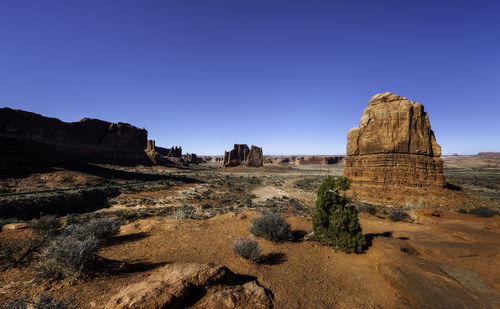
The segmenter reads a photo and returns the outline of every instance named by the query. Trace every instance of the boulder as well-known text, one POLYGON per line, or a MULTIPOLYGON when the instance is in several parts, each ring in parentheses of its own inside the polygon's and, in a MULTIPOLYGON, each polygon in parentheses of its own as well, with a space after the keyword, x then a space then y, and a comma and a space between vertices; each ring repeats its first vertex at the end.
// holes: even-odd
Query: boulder
POLYGON ((443 162, 441 158, 441 148, 437 143, 429 122, 429 118, 422 105, 390 92, 374 95, 361 117, 359 127, 351 129, 347 134, 347 142, 344 175, 352 180, 353 184, 392 186, 425 187, 429 186, 444 187, 446 183, 443 173, 443 162))
POLYGON ((123 288, 108 301, 104 308, 184 308, 189 304, 193 304, 193 300, 200 297, 200 291, 206 291, 205 295, 194 306, 202 308, 270 308, 272 304, 270 297, 266 294, 264 289, 254 281, 241 285, 235 285, 233 281, 236 275, 224 266, 216 266, 209 264, 171 264, 160 268, 143 281, 131 284, 123 288))

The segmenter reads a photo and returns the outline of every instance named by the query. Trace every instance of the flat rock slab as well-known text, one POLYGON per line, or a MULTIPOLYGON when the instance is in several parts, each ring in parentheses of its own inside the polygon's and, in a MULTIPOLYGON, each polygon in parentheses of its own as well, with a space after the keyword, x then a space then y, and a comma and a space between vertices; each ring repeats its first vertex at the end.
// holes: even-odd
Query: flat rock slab
POLYGON ((229 286, 227 285, 234 283, 234 279, 237 275, 230 271, 227 267, 208 264, 172 264, 164 266, 152 274, 145 280, 127 286, 111 298, 104 308, 181 308, 192 305, 201 308, 270 308, 272 303, 264 288, 260 286, 254 280, 241 285, 236 284, 229 286))

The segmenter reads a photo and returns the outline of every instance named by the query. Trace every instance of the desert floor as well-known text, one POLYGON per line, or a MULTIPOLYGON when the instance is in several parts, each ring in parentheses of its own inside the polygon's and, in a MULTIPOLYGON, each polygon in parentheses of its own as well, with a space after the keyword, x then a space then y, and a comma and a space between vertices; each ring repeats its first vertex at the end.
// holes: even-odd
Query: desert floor
MULTIPOLYGON (((433 200, 393 200, 384 205, 377 205, 377 213, 373 215, 360 211, 360 222, 370 244, 366 254, 351 254, 335 251, 331 248, 301 237, 312 230, 311 215, 314 210, 315 189, 326 175, 342 175, 342 165, 314 166, 266 166, 262 168, 235 168, 225 169, 214 163, 189 168, 97 166, 88 170, 54 169, 6 179, 0 184, 4 196, 16 197, 44 195, 69 190, 115 186, 120 188, 121 194, 110 199, 110 207, 79 214, 64 214, 63 218, 83 221, 95 217, 113 216, 126 220, 119 234, 108 242, 99 252, 101 263, 93 273, 78 279, 37 280, 33 267, 37 261, 36 254, 20 265, 6 269, 0 275, 0 305, 29 293, 34 297, 43 293, 50 293, 59 298, 71 298, 80 307, 102 307, 125 286, 143 280, 162 266, 175 263, 211 263, 228 267, 235 273, 250 276, 271 293, 275 308, 500 308, 500 216, 482 217, 456 212, 462 207, 466 210, 480 205, 500 209, 500 158, 445 157, 445 176, 455 189, 449 191, 449 200, 460 199, 459 204, 446 205, 446 199, 433 204, 433 200), (252 236, 248 231, 252 219, 265 211, 279 211, 286 217, 297 237, 295 241, 279 243, 258 239, 266 258, 258 264, 244 260, 233 253, 232 244, 239 236, 252 236), (411 218, 402 222, 393 222, 386 216, 391 207, 403 208, 411 218)), ((25 238, 30 235, 29 226, 21 222, 4 225, 0 237, 5 239, 25 238)), ((352 198, 357 199, 357 192, 347 192, 352 198)), ((358 200, 358 206, 366 206, 366 201, 358 200)), ((200 304, 195 302, 188 305, 195 308, 200 304)))

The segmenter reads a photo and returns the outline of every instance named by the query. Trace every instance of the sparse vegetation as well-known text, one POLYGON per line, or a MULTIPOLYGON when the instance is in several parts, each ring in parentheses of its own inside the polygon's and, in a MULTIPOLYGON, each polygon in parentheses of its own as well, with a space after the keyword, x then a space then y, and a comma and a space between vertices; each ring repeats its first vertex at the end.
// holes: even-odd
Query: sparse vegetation
POLYGON ((77 277, 90 269, 95 258, 95 254, 99 247, 99 240, 92 235, 82 238, 82 234, 68 234, 56 237, 51 241, 47 247, 43 248, 40 257, 40 262, 37 266, 37 270, 40 277, 44 278, 48 278, 60 275, 64 277, 72 276, 77 277))
POLYGON ((13 239, 8 239, 0 238, 0 268, 4 269, 9 267, 15 264, 22 255, 26 248, 26 241, 17 238, 13 239))
POLYGON ((306 191, 313 190, 320 184, 323 178, 323 177, 316 176, 314 177, 307 177, 301 178, 297 180, 293 183, 293 187, 299 189, 306 191))
POLYGON ((64 299, 56 300, 52 295, 46 294, 41 294, 36 301, 29 301, 29 295, 26 295, 20 298, 15 301, 9 303, 2 308, 9 309, 25 309, 29 308, 38 309, 65 309, 70 307, 67 301, 64 299))
POLYGON ((61 219, 53 215, 46 215, 48 216, 43 216, 37 219, 32 220, 30 226, 35 233, 42 239, 45 239, 52 236, 56 235, 59 231, 62 226, 61 219))
POLYGON ((404 221, 410 218, 408 214, 404 211, 399 209, 391 209, 388 216, 389 219, 394 222, 403 221, 404 221))
POLYGON ((284 217, 279 213, 267 213, 259 217, 253 219, 249 230, 253 235, 267 239, 276 242, 288 241, 292 239, 292 234, 290 228, 290 226, 284 217))
POLYGON ((66 228, 63 234, 80 239, 84 239, 90 236, 94 237, 98 240, 104 240, 113 236, 118 233, 123 222, 122 220, 114 218, 96 218, 98 219, 93 219, 85 223, 72 225, 66 228))
POLYGON ((243 258, 254 262, 258 262, 261 256, 261 248, 257 241, 250 238, 244 238, 240 237, 233 243, 233 251, 238 255, 243 258))
POLYGON ((117 234, 123 221, 113 218, 98 218, 82 224, 75 224, 68 227, 64 230, 62 234, 53 238, 48 245, 41 250, 40 261, 37 266, 37 270, 40 277, 45 278, 57 276, 67 277, 72 276, 77 277, 89 271, 92 267, 95 261, 96 253, 103 242, 107 239, 117 234))
POLYGON ((362 253, 366 248, 366 240, 362 233, 358 218, 357 211, 354 206, 347 206, 350 201, 345 195, 340 195, 338 191, 343 190, 348 188, 349 181, 345 179, 339 180, 330 176, 324 180, 318 189, 318 195, 316 203, 316 210, 313 216, 313 223, 314 235, 319 240, 331 244, 337 249, 349 252, 362 253))
POLYGON ((197 209, 191 208, 183 208, 179 209, 176 209, 172 214, 172 218, 177 219, 199 219, 200 216, 196 210, 197 209))

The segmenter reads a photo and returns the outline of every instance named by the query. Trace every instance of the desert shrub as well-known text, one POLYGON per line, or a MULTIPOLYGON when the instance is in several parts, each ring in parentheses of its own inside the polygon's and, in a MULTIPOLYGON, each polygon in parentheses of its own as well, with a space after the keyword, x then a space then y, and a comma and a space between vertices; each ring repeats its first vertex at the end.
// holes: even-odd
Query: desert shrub
POLYGON ((390 220, 394 222, 403 221, 409 218, 409 216, 405 211, 397 209, 391 209, 388 216, 390 220))
POLYGON ((249 231, 256 236, 260 237, 276 242, 287 241, 292 239, 292 233, 290 229, 290 226, 284 217, 279 213, 267 213, 259 217, 253 219, 250 226, 249 231))
POLYGON ((469 209, 469 213, 480 217, 491 217, 499 213, 499 212, 494 210, 494 209, 482 206, 474 208, 470 210, 469 209))
POLYGON ((250 178, 249 176, 248 181, 251 184, 260 184, 262 183, 262 179, 255 176, 253 176, 250 178))
POLYGON ((349 206, 350 200, 346 197, 338 193, 339 187, 345 189, 349 181, 344 179, 339 182, 331 176, 325 179, 318 188, 318 192, 315 211, 313 215, 313 226, 315 238, 321 241, 331 244, 336 248, 343 251, 360 253, 366 250, 366 240, 362 233, 361 227, 359 223, 357 211, 354 206, 349 206))
POLYGON ((39 296, 38 300, 33 303, 33 308, 36 309, 64 309, 69 307, 67 301, 64 299, 57 300, 51 295, 43 294, 39 296))
POLYGON ((40 277, 45 278, 60 275, 64 277, 73 276, 77 277, 91 269, 96 257, 96 253, 103 241, 117 234, 123 222, 122 220, 113 218, 98 218, 82 224, 77 224, 71 225, 65 229, 61 235, 53 238, 48 245, 41 250, 40 261, 37 266, 37 270, 40 277))
POLYGON ((350 185, 350 179, 347 177, 342 176, 342 177, 337 178, 335 181, 335 187, 339 190, 345 190, 349 189, 350 185))
POLYGON ((40 255, 40 261, 36 268, 40 277, 47 278, 59 275, 66 277, 72 276, 77 277, 83 273, 90 269, 95 259, 95 255, 99 247, 99 240, 92 235, 83 238, 78 234, 66 234, 54 238, 42 251, 40 255))
POLYGON ((66 216, 66 220, 65 220, 64 224, 66 227, 72 225, 76 224, 80 224, 81 222, 81 221, 77 216, 73 214, 70 214, 66 216))
POLYGON ((8 239, 0 238, 0 267, 5 268, 9 267, 15 264, 22 255, 22 252, 26 250, 26 242, 21 239, 8 239))
POLYGON ((240 202, 240 206, 250 208, 253 206, 252 196, 250 195, 246 195, 240 202))
POLYGON ((119 233, 120 228, 124 221, 114 218, 99 218, 97 219, 93 219, 85 223, 72 225, 66 228, 64 232, 65 235, 80 239, 85 239, 91 236, 99 240, 105 240, 119 233))
POLYGON ((198 219, 200 218, 200 214, 193 208, 179 208, 181 209, 176 209, 176 210, 172 212, 172 218, 177 219, 198 219))
POLYGON ((455 211, 462 214, 466 214, 469 212, 465 209, 461 208, 455 211))
POLYGON ((68 303, 65 299, 57 300, 51 295, 45 294, 41 294, 36 301, 29 301, 29 295, 26 295, 14 301, 7 304, 2 308, 9 309, 25 309, 29 308, 38 309, 65 309, 69 307, 68 303))
POLYGON ((5 309, 26 309, 28 308, 29 300, 28 295, 26 295, 14 301, 12 301, 8 303, 1 308, 5 309))
POLYGON ((61 219, 53 215, 46 215, 48 216, 43 216, 38 219, 32 220, 30 226, 35 233, 41 238, 47 238, 56 235, 62 226, 61 219))
POLYGON ((260 246, 257 241, 250 238, 244 238, 240 237, 234 242, 233 249, 234 253, 245 259, 255 262, 259 261, 261 254, 261 250, 260 246))

